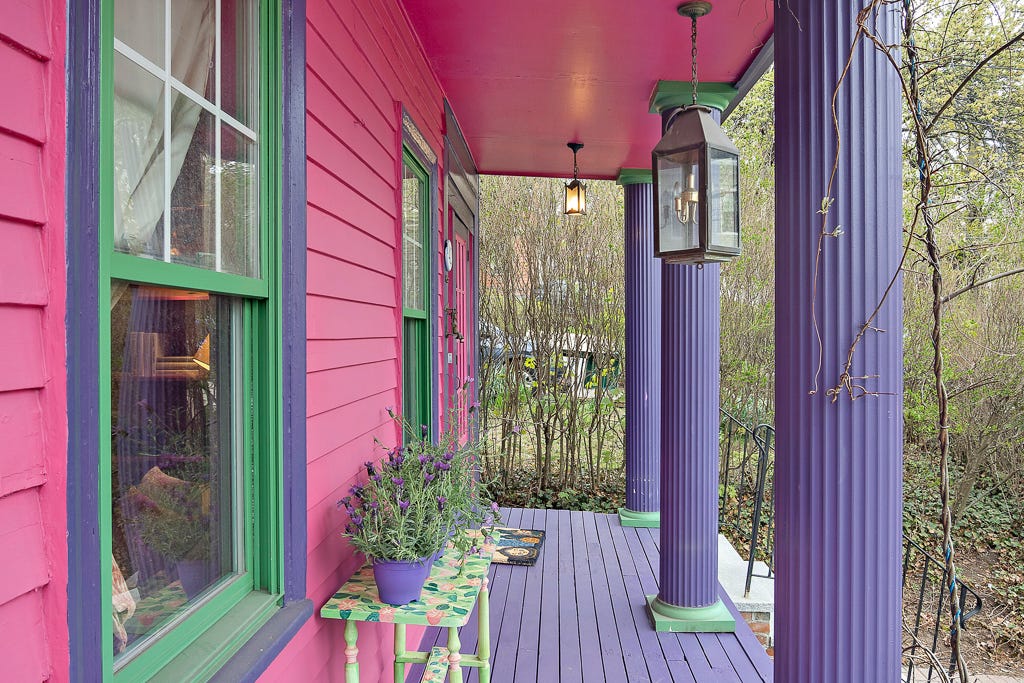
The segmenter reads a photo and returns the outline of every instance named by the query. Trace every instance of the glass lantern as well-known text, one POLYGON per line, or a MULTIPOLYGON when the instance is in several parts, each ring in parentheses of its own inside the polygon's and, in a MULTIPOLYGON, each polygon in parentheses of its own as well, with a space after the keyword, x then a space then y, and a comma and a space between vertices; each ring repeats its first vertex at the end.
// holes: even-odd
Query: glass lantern
POLYGON ((740 254, 739 213, 739 151, 711 116, 709 108, 696 105, 684 108, 672 119, 668 129, 652 153, 655 206, 655 255, 668 262, 697 264, 728 261, 740 254))

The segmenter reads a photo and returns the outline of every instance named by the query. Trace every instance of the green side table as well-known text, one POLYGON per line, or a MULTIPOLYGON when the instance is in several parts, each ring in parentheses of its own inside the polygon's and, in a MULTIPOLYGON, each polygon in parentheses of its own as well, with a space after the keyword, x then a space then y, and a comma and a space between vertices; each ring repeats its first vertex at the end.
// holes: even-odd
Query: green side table
POLYGON ((321 609, 320 617, 345 620, 346 683, 358 683, 359 677, 357 638, 357 622, 393 623, 395 637, 394 682, 403 683, 406 663, 428 663, 432 652, 406 651, 406 625, 439 626, 448 628, 447 655, 450 680, 454 683, 463 683, 462 666, 479 668, 480 683, 490 683, 489 606, 487 576, 496 545, 492 543, 481 545, 480 554, 466 556, 464 563, 459 552, 450 545, 443 556, 433 565, 420 599, 407 605, 395 606, 380 602, 370 563, 366 564, 342 586, 321 609), (479 602, 479 632, 477 654, 463 656, 460 652, 459 628, 467 623, 473 608, 479 602))

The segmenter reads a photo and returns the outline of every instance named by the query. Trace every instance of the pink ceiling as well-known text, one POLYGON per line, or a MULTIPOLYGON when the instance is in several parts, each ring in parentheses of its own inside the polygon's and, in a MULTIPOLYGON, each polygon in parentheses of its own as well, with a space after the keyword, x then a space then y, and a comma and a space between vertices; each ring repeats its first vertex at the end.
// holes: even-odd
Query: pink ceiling
MULTIPOLYGON (((582 176, 593 178, 615 178, 622 167, 645 167, 650 165, 650 151, 660 137, 659 117, 648 113, 648 100, 657 80, 690 80, 690 22, 675 12, 680 0, 517 0, 508 3, 483 0, 404 0, 404 5, 445 90, 482 173, 564 176, 571 173, 571 153, 564 145, 573 139, 586 143, 578 158, 582 176)), ((717 0, 711 14, 699 21, 700 80, 736 83, 773 31, 772 0, 717 0)))

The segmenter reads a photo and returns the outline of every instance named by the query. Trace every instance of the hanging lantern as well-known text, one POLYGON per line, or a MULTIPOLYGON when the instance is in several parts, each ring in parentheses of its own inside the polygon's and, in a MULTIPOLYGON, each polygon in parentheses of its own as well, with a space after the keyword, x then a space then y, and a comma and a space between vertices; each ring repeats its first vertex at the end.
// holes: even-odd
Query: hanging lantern
POLYGON ((579 171, 576 159, 577 152, 584 146, 582 143, 571 142, 566 145, 573 151, 573 180, 565 185, 564 215, 586 215, 586 185, 578 179, 578 175, 579 171))
POLYGON ((696 37, 696 20, 710 11, 710 3, 695 1, 678 6, 679 13, 692 19, 692 80, 693 104, 678 110, 668 117, 664 135, 652 152, 655 211, 655 255, 668 262, 694 264, 729 261, 740 253, 739 214, 739 151, 712 117, 711 109, 697 104, 696 37))

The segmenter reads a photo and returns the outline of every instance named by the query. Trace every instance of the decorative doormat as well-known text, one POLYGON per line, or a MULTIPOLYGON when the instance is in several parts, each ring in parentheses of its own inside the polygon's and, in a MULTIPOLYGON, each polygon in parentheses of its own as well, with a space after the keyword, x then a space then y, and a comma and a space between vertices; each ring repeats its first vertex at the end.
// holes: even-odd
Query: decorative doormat
POLYGON ((532 566, 536 563, 546 532, 542 530, 499 528, 501 535, 496 549, 492 559, 492 563, 528 566, 532 566))

